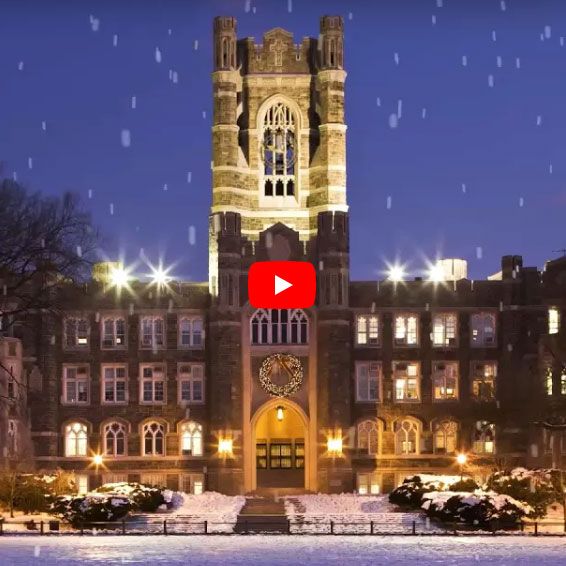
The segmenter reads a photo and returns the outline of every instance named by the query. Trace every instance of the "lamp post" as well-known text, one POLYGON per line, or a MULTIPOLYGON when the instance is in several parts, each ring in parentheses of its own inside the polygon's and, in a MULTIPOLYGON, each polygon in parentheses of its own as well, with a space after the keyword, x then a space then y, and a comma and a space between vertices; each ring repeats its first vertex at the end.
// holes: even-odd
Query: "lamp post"
POLYGON ((457 455, 456 460, 459 465, 460 469, 460 481, 463 481, 463 477, 464 467, 467 462, 467 458, 466 454, 462 453, 461 453, 457 455))

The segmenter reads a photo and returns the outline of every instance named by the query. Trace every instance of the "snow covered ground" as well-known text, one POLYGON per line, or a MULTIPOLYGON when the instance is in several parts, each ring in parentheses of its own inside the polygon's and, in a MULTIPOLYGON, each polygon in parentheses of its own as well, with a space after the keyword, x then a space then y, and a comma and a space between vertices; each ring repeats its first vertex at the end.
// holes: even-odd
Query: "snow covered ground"
POLYGON ((0 537, 0 561, 3 566, 28 565, 54 566, 88 564, 182 564, 215 566, 228 564, 232 566, 249 565, 285 565, 304 564, 317 565, 353 563, 357 566, 398 565, 440 566, 449 565, 495 565, 556 566, 565 564, 566 538, 471 537, 404 537, 300 536, 296 537, 259 535, 255 536, 241 536, 137 537, 103 536, 31 538, 27 537, 0 537))
POLYGON ((330 521, 334 523, 334 533, 369 533, 372 528, 369 523, 373 521, 373 532, 394 533, 411 533, 413 521, 418 525, 420 531, 424 530, 425 524, 430 526, 430 522, 425 522, 424 515, 419 512, 396 512, 396 506, 389 503, 387 495, 375 496, 351 494, 313 494, 309 495, 288 496, 285 500, 285 509, 288 517, 291 521, 291 530, 295 533, 307 534, 328 533, 330 529, 330 521))

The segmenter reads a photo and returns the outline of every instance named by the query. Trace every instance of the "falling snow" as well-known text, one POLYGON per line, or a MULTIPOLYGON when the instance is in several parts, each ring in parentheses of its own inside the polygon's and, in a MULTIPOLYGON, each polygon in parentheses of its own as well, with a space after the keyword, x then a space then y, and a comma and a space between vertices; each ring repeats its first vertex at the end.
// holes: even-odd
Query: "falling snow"
POLYGON ((115 34, 113 36, 113 46, 116 47, 117 47, 118 43, 118 36, 119 35, 115 34))
POLYGON ((158 46, 157 48, 156 46, 154 56, 155 56, 155 60, 157 63, 161 63, 162 59, 162 54, 158 46))
POLYGON ((493 30, 491 34, 492 41, 497 41, 497 35, 495 30, 493 30))
POLYGON ((503 65, 503 61, 501 56, 497 56, 496 60, 497 66, 498 68, 502 68, 503 65))
POLYGON ((398 115, 394 113, 389 115, 389 124, 390 128, 394 129, 397 128, 398 124, 398 115))
POLYGON ((191 183, 192 179, 192 172, 188 172, 187 175, 187 183, 191 183))
POLYGON ((188 240, 190 245, 194 246, 196 242, 196 230, 195 226, 191 225, 188 229, 188 240))
POLYGON ((136 96, 132 96, 131 99, 131 109, 136 109, 137 105, 137 98, 136 96))
POLYGON ((551 27, 550 25, 546 25, 544 29, 544 36, 546 39, 550 39, 551 37, 551 27))
POLYGON ((110 213, 110 215, 114 215, 114 203, 110 203, 109 207, 110 213))
POLYGON ((538 115, 536 121, 536 125, 539 126, 542 124, 542 116, 540 115, 538 115))
POLYGON ((198 50, 199 46, 199 40, 194 40, 193 47, 193 48, 195 51, 198 50))
POLYGON ((463 55, 462 58, 462 66, 466 67, 468 63, 468 59, 466 55, 463 55))
POLYGON ((43 131, 46 131, 47 127, 46 121, 42 121, 41 126, 43 131))
POLYGON ((23 61, 19 61, 18 65, 18 69, 19 71, 23 71, 24 69, 24 63, 23 61))
POLYGON ((386 207, 389 211, 392 207, 392 196, 387 196, 386 205, 386 207))
POLYGON ((524 205, 524 197, 520 197, 519 200, 519 207, 523 207, 524 205))
POLYGON ((131 143, 131 133, 129 129, 123 129, 121 132, 121 145, 125 148, 130 147, 131 143))
POLYGON ((292 13, 293 9, 293 4, 292 0, 287 0, 287 11, 290 13, 292 13))
POLYGON ((464 193, 465 194, 467 190, 466 184, 464 183, 461 184, 462 193, 464 193))
POLYGON ((519 57, 518 56, 515 60, 515 65, 517 69, 520 69, 521 67, 521 61, 519 57))
POLYGON ((501 0, 500 5, 501 11, 505 12, 506 10, 506 4, 505 0, 501 0))
POLYGON ((426 108, 422 108, 421 116, 423 120, 424 119, 425 119, 427 115, 427 110, 426 108))
POLYGON ((494 76, 490 74, 488 77, 488 83, 489 87, 494 87, 494 76))
POLYGON ((33 161, 32 157, 28 157, 28 161, 27 159, 28 165, 28 169, 33 169, 33 161))
POLYGON ((396 51, 394 54, 394 61, 396 65, 399 65, 400 61, 400 58, 398 53, 396 51))
POLYGON ((92 31, 96 33, 99 29, 100 25, 100 20, 94 16, 90 14, 89 19, 92 31))
POLYGON ((431 18, 432 22, 432 25, 436 25, 437 21, 437 19, 436 15, 433 14, 431 18))
POLYGON ((476 247, 476 258, 478 259, 482 259, 483 255, 483 250, 481 246, 477 246, 479 247, 476 247))
POLYGON ((376 103, 377 107, 381 107, 381 98, 379 97, 376 98, 376 103))

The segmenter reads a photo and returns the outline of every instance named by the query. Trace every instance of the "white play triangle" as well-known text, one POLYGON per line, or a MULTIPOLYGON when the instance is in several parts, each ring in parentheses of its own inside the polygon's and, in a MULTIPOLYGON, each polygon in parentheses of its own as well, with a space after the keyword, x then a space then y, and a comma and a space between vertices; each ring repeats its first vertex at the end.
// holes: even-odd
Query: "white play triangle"
POLYGON ((287 281, 276 275, 275 274, 274 283, 274 295, 278 295, 280 293, 293 286, 293 284, 287 281))

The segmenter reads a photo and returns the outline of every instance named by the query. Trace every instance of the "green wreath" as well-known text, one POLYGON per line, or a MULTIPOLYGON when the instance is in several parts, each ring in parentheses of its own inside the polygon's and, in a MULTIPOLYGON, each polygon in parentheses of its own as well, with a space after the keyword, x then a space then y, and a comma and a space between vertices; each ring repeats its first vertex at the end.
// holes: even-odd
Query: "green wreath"
POLYGON ((287 397, 295 393, 300 388, 303 378, 303 370, 299 359, 292 355, 279 353, 268 356, 262 363, 259 374, 260 384, 267 393, 274 397, 287 397), (270 379, 274 362, 278 362, 288 373, 291 379, 284 385, 277 385, 270 379))

